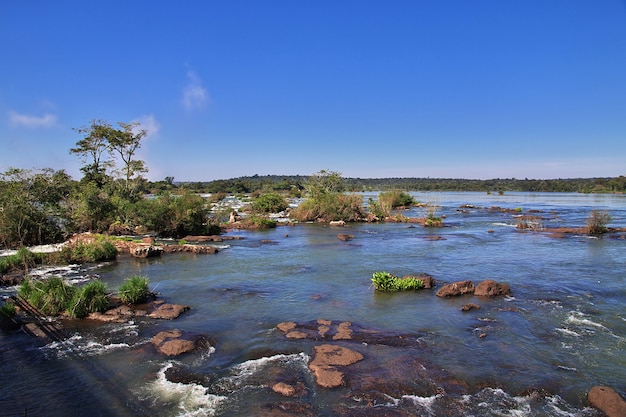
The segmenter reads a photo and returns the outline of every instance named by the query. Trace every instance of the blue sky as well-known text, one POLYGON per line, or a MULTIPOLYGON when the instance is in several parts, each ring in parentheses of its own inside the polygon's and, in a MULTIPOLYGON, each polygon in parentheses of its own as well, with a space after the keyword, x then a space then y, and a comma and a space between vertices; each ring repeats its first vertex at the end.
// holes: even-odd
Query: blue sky
POLYGON ((99 118, 111 123, 139 121, 149 133, 138 156, 148 164, 150 180, 173 176, 178 181, 199 181, 259 174, 311 174, 323 169, 338 171, 347 177, 544 178, 600 177, 626 175, 626 1, 610 0, 340 1, 99 1, 32 1, 0 1, 0 172, 10 167, 63 169, 79 180, 81 161, 68 152, 81 137, 73 130, 99 118))

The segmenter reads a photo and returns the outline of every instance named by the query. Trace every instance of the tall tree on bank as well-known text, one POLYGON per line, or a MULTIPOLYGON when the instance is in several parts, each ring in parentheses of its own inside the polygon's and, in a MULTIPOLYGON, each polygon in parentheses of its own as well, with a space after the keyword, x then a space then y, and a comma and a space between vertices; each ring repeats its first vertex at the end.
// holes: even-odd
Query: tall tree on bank
POLYGON ((112 166, 112 161, 108 159, 109 145, 108 137, 112 129, 111 125, 104 121, 100 120, 92 120, 89 126, 85 126, 73 130, 85 137, 76 143, 76 147, 70 149, 70 154, 74 154, 79 156, 85 164, 80 170, 84 173, 83 182, 94 182, 98 188, 102 188, 107 180, 107 176, 106 169, 112 166))
POLYGON ((109 129, 108 140, 109 148, 110 152, 116 154, 124 164, 120 169, 124 184, 123 190, 125 198, 133 198, 139 184, 143 178, 141 174, 148 171, 143 160, 134 159, 137 150, 141 147, 141 141, 147 134, 146 130, 139 129, 140 124, 136 122, 130 123, 119 122, 120 129, 109 129))

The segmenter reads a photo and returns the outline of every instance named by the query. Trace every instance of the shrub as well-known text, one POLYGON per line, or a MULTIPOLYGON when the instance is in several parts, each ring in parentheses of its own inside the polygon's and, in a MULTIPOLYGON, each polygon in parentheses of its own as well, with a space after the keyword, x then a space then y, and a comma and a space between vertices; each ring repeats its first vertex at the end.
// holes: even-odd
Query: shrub
POLYGON ((315 221, 315 220, 327 222, 340 220, 347 221, 358 221, 364 218, 365 214, 362 205, 362 197, 357 194, 326 194, 316 199, 310 198, 305 201, 292 212, 292 217, 299 221, 315 221))
POLYGON ((63 247, 60 252, 51 254, 49 258, 51 262, 62 263, 82 263, 106 261, 115 259, 117 254, 117 250, 113 243, 107 238, 102 237, 90 242, 77 242, 63 247))
POLYGON ((592 210, 587 220, 587 234, 592 235, 596 235, 605 233, 608 231, 607 224, 611 221, 611 217, 609 213, 605 211, 599 210, 592 210))
POLYGON ((122 302, 128 304, 135 304, 145 302, 149 296, 148 283, 148 279, 147 277, 135 275, 128 278, 125 281, 119 288, 118 293, 122 302))
POLYGON ((77 318, 83 318, 93 312, 101 312, 105 311, 109 304, 109 299, 106 290, 106 286, 103 282, 96 280, 88 283, 75 291, 71 300, 70 300, 66 311, 69 316, 77 318))
POLYGON ((14 303, 10 302, 4 302, 0 307, 0 319, 4 318, 8 318, 9 319, 15 316, 16 312, 15 306, 14 303))
POLYGON ((5 273, 13 268, 22 268, 23 270, 27 270, 37 264, 41 262, 41 257, 33 253, 26 248, 22 247, 15 254, 4 257, 0 259, 0 273, 5 273))
POLYGON ((46 315, 56 315, 65 310, 73 296, 76 288, 69 284, 59 277, 53 277, 48 279, 32 282, 29 280, 24 280, 20 286, 18 294, 39 310, 46 315))
POLYGON ((421 279, 414 277, 399 278, 387 272, 375 272, 372 277, 372 282, 376 290, 386 292, 391 292, 413 290, 419 290, 425 285, 421 279))
POLYGON ((252 210, 259 213, 276 213, 281 212, 289 207, 288 203, 282 195, 275 193, 269 193, 260 196, 254 200, 251 204, 252 210))

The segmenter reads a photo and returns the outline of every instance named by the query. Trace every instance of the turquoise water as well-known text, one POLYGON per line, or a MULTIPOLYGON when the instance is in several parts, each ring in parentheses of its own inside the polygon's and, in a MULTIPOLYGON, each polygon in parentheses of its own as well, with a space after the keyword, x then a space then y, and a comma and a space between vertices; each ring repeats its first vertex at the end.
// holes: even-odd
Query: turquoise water
MULTIPOLYGON (((266 232, 231 231, 244 239, 228 241, 217 255, 167 255, 151 261, 125 258, 87 271, 99 275, 113 290, 130 274, 148 275, 151 288, 167 301, 189 305, 192 309, 175 321, 134 320, 124 324, 67 326, 70 340, 42 346, 24 334, 1 334, 3 415, 93 415, 225 416, 264 415, 285 402, 305 404, 310 415, 418 415, 595 416, 599 413, 586 407, 585 394, 593 385, 609 385, 623 394, 626 389, 626 263, 624 234, 594 238, 577 234, 558 238, 542 233, 517 231, 515 214, 488 209, 494 206, 538 211, 545 227, 583 226, 592 208, 610 211, 612 227, 626 227, 626 196, 603 195, 506 193, 501 196, 476 193, 414 193, 417 200, 438 205, 446 227, 431 229, 405 223, 357 224, 342 229, 314 224, 280 227, 266 232), (322 342, 288 340, 274 327, 283 320, 304 323, 320 319, 350 322, 363 328, 412 336, 420 346, 402 347, 361 343, 345 344, 367 358, 345 386, 332 390, 317 387, 307 366, 314 346, 322 342), (400 276, 425 272, 442 284, 456 281, 493 279, 510 285, 513 296, 487 300, 469 296, 452 299, 436 298, 435 290, 385 295, 372 290, 371 273, 384 270, 400 276), (172 327, 204 335, 211 341, 212 350, 171 360, 155 353, 148 340, 158 332, 172 327), (280 397, 269 389, 275 375, 291 374, 306 387, 306 394, 293 400, 280 397), (388 385, 397 378, 399 388, 361 391, 366 376, 388 385), (173 383, 164 376, 174 368, 187 376, 173 383), (470 301, 482 305, 480 310, 464 313, 459 308, 470 301), (337 239, 337 233, 351 233, 355 238, 347 243, 337 239), (461 211, 460 205, 474 205, 461 211)), ((407 216, 424 216, 424 209, 415 208, 403 213, 407 216)))

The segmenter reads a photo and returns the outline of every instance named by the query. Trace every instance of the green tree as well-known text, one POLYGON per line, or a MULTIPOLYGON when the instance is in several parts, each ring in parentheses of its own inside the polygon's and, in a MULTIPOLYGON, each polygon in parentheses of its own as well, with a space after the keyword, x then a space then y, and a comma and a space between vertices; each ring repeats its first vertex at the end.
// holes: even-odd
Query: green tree
POLYGON ((146 136, 147 132, 143 129, 139 129, 140 124, 136 122, 130 123, 119 122, 120 129, 108 129, 107 136, 110 151, 118 156, 121 160, 123 164, 120 170, 124 183, 123 189, 125 197, 133 197, 138 188, 138 184, 143 180, 142 174, 148 171, 144 161, 135 159, 135 154, 141 146, 141 140, 146 136))
POLYGON ((0 244, 6 247, 17 247, 25 245, 42 244, 61 240, 66 224, 64 220, 66 215, 67 201, 72 185, 70 177, 62 170, 43 169, 35 172, 29 170, 15 169, 11 168, 4 173, 0 174, 0 244))
POLYGON ((109 145, 108 137, 112 129, 111 125, 104 121, 100 120, 93 120, 89 126, 84 126, 74 130, 85 137, 76 143, 76 147, 70 149, 70 154, 78 155, 82 160, 85 165, 80 169, 84 174, 83 181, 88 182, 93 181, 101 189, 107 180, 106 170, 112 166, 112 161, 108 159, 109 145))

